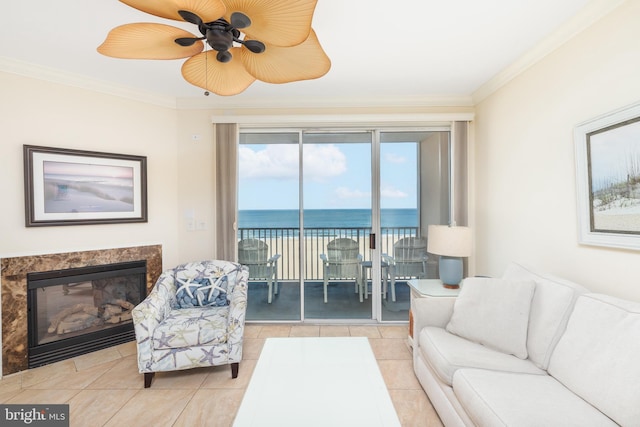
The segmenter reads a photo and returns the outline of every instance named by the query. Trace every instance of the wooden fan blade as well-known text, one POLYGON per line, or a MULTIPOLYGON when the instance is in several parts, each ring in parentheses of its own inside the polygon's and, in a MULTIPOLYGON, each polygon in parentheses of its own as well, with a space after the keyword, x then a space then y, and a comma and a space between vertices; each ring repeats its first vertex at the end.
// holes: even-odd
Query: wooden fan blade
POLYGON ((185 37, 195 37, 190 33, 181 29, 167 25, 150 23, 135 23, 119 26, 109 32, 106 39, 97 49, 99 53, 112 57, 128 59, 174 59, 190 57, 197 54, 203 50, 204 44, 199 41, 190 46, 182 46, 174 42, 175 39, 185 37))
POLYGON ((255 39, 270 44, 280 46, 294 46, 304 42, 307 38, 311 29, 312 20, 317 0, 223 0, 227 10, 225 18, 229 23, 233 12, 241 12, 250 18, 251 25, 241 30, 250 39, 255 39))
POLYGON ((309 36, 305 42, 296 46, 286 47, 266 45, 266 49, 263 53, 255 54, 247 49, 242 49, 241 54, 242 61, 247 71, 259 80, 270 83, 286 83, 294 81, 314 79, 325 75, 331 67, 331 62, 320 45, 315 33, 312 29, 309 36))
POLYGON ((164 18, 182 21, 184 20, 178 13, 179 10, 185 10, 193 13, 197 15, 205 22, 211 22, 221 18, 224 14, 226 9, 224 3, 220 0, 120 0, 122 3, 147 13, 164 18))
POLYGON ((229 50, 233 57, 229 62, 225 63, 218 62, 216 58, 217 51, 209 51, 201 53, 185 61, 182 67, 182 74, 186 81, 194 85, 222 96, 226 96, 235 95, 242 92, 253 83, 257 79, 246 71, 240 59, 240 53, 243 48, 233 48, 229 50))

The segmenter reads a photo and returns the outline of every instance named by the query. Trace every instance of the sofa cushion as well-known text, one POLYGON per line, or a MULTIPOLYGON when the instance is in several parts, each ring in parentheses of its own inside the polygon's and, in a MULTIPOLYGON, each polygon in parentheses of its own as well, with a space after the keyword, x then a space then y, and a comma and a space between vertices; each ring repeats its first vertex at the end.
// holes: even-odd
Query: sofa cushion
POLYGON ((564 333, 552 354, 548 372, 570 389, 621 425, 630 426, 640 426, 640 388, 637 383, 640 378, 640 303, 631 302, 600 294, 586 294, 579 297, 564 333))
POLYGON ((478 426, 559 427, 617 426, 614 422, 548 375, 535 375, 499 372, 475 369, 461 369, 456 372, 453 381, 453 389, 456 396, 473 422, 478 426))
POLYGON ((229 307, 208 307, 204 308, 172 309, 165 318, 153 332, 153 349, 160 349, 183 348, 225 343, 227 339, 229 307))
POLYGON ((424 360, 426 360, 436 373, 442 382, 451 386, 454 374, 459 368, 479 368, 503 371, 545 375, 545 371, 541 370, 528 360, 523 360, 511 355, 498 351, 449 333, 442 328, 434 327, 424 327, 420 333, 419 339, 420 345, 420 351, 424 360))
POLYGON ((534 272, 528 268, 516 263, 512 263, 508 266, 503 275, 503 279, 514 280, 535 280, 536 287, 532 301, 528 325, 527 350, 529 358, 540 368, 547 369, 552 352, 565 329, 570 314, 578 296, 587 291, 584 287, 569 281, 549 275, 544 275, 534 272))
POLYGON ((535 283, 531 280, 524 280, 514 281, 502 279, 484 278, 471 278, 465 280, 459 295, 455 303, 452 316, 445 329, 454 334, 503 352, 514 355, 522 359, 527 359, 527 350, 526 346, 528 321, 531 302, 535 287, 535 283))

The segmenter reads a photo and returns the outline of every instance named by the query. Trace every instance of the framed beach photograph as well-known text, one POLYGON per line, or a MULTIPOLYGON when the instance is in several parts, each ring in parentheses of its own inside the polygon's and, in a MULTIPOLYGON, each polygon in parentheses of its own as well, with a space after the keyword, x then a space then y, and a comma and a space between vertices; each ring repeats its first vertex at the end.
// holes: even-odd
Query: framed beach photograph
POLYGON ((640 104, 636 104, 589 121, 576 127, 575 133, 577 185, 579 228, 579 243, 640 250, 640 104))
POLYGON ((129 155, 24 145, 25 223, 26 227, 141 222, 147 222, 147 188, 146 157, 129 155))

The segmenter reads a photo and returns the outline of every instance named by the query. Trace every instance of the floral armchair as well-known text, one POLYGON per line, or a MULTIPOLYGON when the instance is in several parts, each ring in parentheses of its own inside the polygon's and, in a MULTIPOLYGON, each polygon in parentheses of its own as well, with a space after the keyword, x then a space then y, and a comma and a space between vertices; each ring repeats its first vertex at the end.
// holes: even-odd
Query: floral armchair
POLYGON ((237 377, 242 354, 243 337, 247 300, 248 269, 239 264, 227 261, 212 260, 184 264, 163 272, 152 290, 145 300, 133 309, 132 314, 137 344, 139 373, 144 373, 144 387, 149 388, 155 372, 180 370, 193 368, 231 364, 232 379, 237 377))

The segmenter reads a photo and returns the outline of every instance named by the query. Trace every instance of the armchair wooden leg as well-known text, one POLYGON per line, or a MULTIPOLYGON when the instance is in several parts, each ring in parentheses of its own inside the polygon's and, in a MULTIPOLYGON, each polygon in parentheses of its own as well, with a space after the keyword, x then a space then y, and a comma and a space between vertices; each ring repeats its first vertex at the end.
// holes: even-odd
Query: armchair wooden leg
POLYGON ((144 374, 144 388, 149 388, 151 384, 155 373, 153 372, 147 372, 145 373, 144 374))
POLYGON ((236 362, 231 364, 232 378, 237 378, 239 369, 239 363, 236 362))

